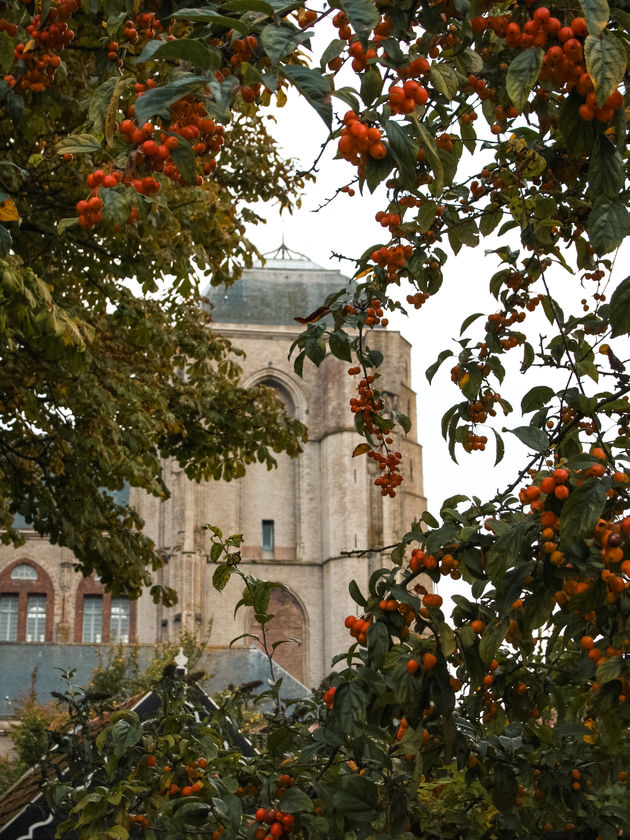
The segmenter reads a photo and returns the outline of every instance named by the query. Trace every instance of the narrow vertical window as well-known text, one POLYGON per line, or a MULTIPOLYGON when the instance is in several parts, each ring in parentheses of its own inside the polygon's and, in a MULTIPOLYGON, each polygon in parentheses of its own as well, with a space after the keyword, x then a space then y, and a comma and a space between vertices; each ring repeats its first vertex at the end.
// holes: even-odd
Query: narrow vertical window
POLYGON ((110 643, 129 643, 130 612, 130 605, 129 601, 123 598, 113 598, 111 602, 110 629, 110 643))
POLYGON ((84 597, 83 610, 83 624, 82 641, 85 643, 100 643, 102 639, 102 596, 96 595, 87 595, 84 597))
POLYGON ((263 551, 270 552, 274 552, 274 520, 262 520, 262 547, 263 551))
POLYGON ((27 606, 26 642, 45 642, 46 618, 46 595, 28 595, 27 606))
POLYGON ((4 594, 0 596, 0 641, 8 642, 17 641, 19 596, 16 594, 4 594))

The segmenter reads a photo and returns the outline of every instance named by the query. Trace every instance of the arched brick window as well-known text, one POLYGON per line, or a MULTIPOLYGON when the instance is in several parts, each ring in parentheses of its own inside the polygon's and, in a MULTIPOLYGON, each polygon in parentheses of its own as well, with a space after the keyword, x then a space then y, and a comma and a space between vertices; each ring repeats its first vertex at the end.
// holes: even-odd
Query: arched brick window
POLYGON ((75 616, 74 641, 78 643, 98 644, 105 643, 116 644, 120 642, 125 643, 135 640, 137 618, 136 603, 125 598, 114 598, 93 575, 81 581, 77 590, 75 616))
MULTIPOLYGON (((265 627, 269 648, 274 642, 291 638, 297 640, 301 643, 288 642, 277 647, 274 656, 274 661, 282 667, 299 681, 303 682, 306 670, 305 664, 306 648, 306 620, 304 610, 298 600, 289 590, 271 589, 268 612, 273 614, 274 618, 265 627)), ((252 614, 250 619, 248 632, 260 636, 261 628, 252 614)))
POLYGON ((24 558, 13 562, 0 573, 0 641, 9 642, 52 642, 54 622, 54 590, 51 578, 41 566, 28 558, 24 558))

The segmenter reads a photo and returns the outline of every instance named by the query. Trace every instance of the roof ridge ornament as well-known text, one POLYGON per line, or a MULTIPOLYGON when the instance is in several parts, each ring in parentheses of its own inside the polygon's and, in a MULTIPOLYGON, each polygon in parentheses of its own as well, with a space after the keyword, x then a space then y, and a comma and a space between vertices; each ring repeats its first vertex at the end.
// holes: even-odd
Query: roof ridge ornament
POLYGON ((262 257, 271 257, 272 259, 276 259, 288 261, 294 261, 298 259, 306 260, 310 262, 310 258, 306 255, 289 248, 285 242, 284 234, 283 233, 281 244, 277 249, 264 253, 262 257))

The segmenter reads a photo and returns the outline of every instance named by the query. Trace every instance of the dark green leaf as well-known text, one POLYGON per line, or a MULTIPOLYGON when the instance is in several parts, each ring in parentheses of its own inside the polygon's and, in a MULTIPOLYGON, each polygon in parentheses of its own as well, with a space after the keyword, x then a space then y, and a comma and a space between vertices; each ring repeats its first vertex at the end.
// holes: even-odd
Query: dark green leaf
POLYGON ((135 105, 135 116, 140 126, 154 116, 168 113, 168 107, 174 102, 207 84, 207 79, 203 76, 190 74, 165 85, 149 90, 137 98, 135 105))
POLYGON ((383 81, 381 76, 377 69, 373 67, 362 75, 360 91, 363 102, 368 106, 372 104, 380 94, 383 86, 383 81))
POLYGON ((531 47, 518 53, 509 66, 506 77, 506 91, 511 101, 518 111, 522 113, 530 93, 540 73, 544 51, 538 47, 531 47))
POLYGON ((198 9, 182 9, 172 14, 170 17, 188 20, 195 22, 203 22, 220 29, 233 29, 241 33, 245 34, 250 31, 250 26, 244 19, 227 17, 217 14, 217 12, 209 8, 202 8, 198 9))
POLYGON ((277 64, 281 59, 290 54, 302 43, 310 37, 309 33, 299 29, 286 21, 278 23, 269 23, 261 32, 261 43, 266 53, 271 60, 273 64, 277 64))
POLYGON ((374 818, 378 803, 378 789, 375 783, 366 777, 358 775, 346 775, 338 777, 335 783, 334 796, 336 808, 344 815, 358 822, 369 822, 374 818))
POLYGON ((374 28, 378 24, 380 17, 378 10, 373 0, 342 0, 340 6, 346 14, 352 27, 359 36, 367 36, 374 28))
POLYGON ((582 484, 572 490, 562 509, 559 526, 561 547, 582 539, 590 534, 602 514, 606 501, 607 483, 600 479, 589 478, 582 484))
POLYGON ((454 355, 450 350, 445 350, 441 351, 436 361, 427 368, 426 373, 427 380, 431 383, 437 371, 444 361, 448 358, 454 355))
POLYGON ((314 811, 314 806, 310 797, 296 786, 288 788, 279 801, 279 805, 282 811, 288 813, 293 814, 314 811))
POLYGON ((587 36, 584 46, 584 54, 586 62, 586 68, 592 79, 595 89, 597 104, 601 108, 608 97, 623 81, 627 63, 626 51, 622 42, 614 33, 605 30, 598 39, 592 35, 587 36))
POLYGON ((484 630, 479 643, 479 655, 484 663, 488 663, 493 659, 506 635, 509 627, 509 622, 505 620, 503 621, 489 623, 484 630))
POLYGON ((612 200, 606 197, 602 197, 597 199, 593 205, 588 219, 587 230, 591 243, 596 253, 600 256, 616 249, 630 232, 630 215, 624 203, 619 200, 612 200))
POLYGON ((586 20, 588 29, 590 35, 595 37, 599 36, 606 27, 610 16, 609 6, 607 0, 579 0, 584 12, 584 16, 586 20))
POLYGON ((523 426, 513 429, 503 429, 505 431, 513 434, 527 446, 537 452, 544 453, 549 447, 549 440, 547 435, 542 429, 531 426, 523 426))
POLYGON ((337 686, 334 703, 335 716, 347 734, 354 736, 360 733, 365 722, 367 701, 368 701, 367 691, 364 685, 355 679, 350 682, 344 682, 337 686))
POLYGON ((630 333, 630 277, 626 277, 614 291, 610 300, 610 307, 609 314, 613 337, 630 333))
POLYGON ((222 10, 233 11, 252 11, 261 12, 270 16, 273 16, 275 12, 274 6, 264 0, 228 0, 228 2, 223 3, 221 7, 222 10))
POLYGON ((367 636, 368 653, 373 667, 380 669, 383 665, 390 646, 389 632, 385 623, 381 621, 371 623, 368 629, 367 636))
POLYGON ((354 601, 359 605, 363 607, 367 607, 367 602, 360 590, 355 580, 351 580, 348 586, 349 593, 354 601))
POLYGON ((285 75, 305 97, 322 118, 329 129, 332 125, 332 110, 330 86, 326 78, 317 69, 304 67, 300 65, 284 65, 283 70, 285 75))
POLYGON ((179 135, 177 148, 171 150, 171 156, 180 173, 187 184, 194 184, 196 176, 196 157, 191 144, 179 135))
POLYGON ((521 409, 522 413, 526 413, 537 410, 548 404, 553 398, 555 393, 553 389, 548 386, 535 386, 526 393, 521 402, 521 409))
POLYGON ((430 79, 431 83, 436 90, 450 100, 456 96, 459 86, 459 81, 455 70, 446 63, 433 63, 430 70, 430 79))
POLYGON ((183 38, 172 41, 162 41, 156 40, 148 41, 140 55, 135 59, 135 63, 142 63, 149 60, 179 60, 189 62, 203 70, 215 70, 221 66, 221 57, 218 51, 212 49, 202 41, 188 38, 183 38))
POLYGON ((329 345, 331 353, 336 357, 347 362, 352 362, 352 355, 349 337, 348 337, 346 333, 341 331, 333 331, 329 337, 329 345))
POLYGON ((613 199, 617 197, 622 189, 625 179, 625 168, 623 159, 618 151, 607 135, 599 132, 591 153, 588 175, 589 189, 593 196, 613 199))

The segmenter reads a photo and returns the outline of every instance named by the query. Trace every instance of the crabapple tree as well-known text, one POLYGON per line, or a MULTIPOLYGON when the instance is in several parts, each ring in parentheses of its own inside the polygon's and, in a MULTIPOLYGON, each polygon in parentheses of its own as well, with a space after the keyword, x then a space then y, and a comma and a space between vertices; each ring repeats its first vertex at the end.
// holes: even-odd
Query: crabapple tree
MULTIPOLYGON (((310 101, 352 177, 340 176, 337 200, 359 201, 378 189, 380 238, 356 256, 355 282, 300 319, 306 328, 294 347, 295 370, 329 352, 347 362, 358 389, 349 409, 365 442, 355 451, 377 461, 381 493, 393 497, 405 471, 395 443, 409 421, 393 410, 368 336, 398 308, 428 319, 447 262, 487 242, 488 276, 467 279, 466 292, 483 282, 495 300, 492 311, 470 313, 455 345, 444 349, 427 373, 431 381, 449 357, 456 401, 442 420, 451 456, 494 448, 498 462, 516 437, 531 453, 507 488, 488 501, 454 492, 435 513, 425 513, 387 554, 365 592, 350 584, 358 609, 346 622, 351 642, 322 696, 286 709, 272 687, 272 706, 251 757, 184 716, 157 735, 132 718, 118 717, 99 738, 93 787, 63 790, 55 801, 79 818, 80 837, 172 836, 350 838, 616 838, 630 829, 627 766, 630 714, 630 523, 628 501, 630 279, 618 276, 629 225, 626 108, 630 15, 605 1, 349 0, 305 6, 283 0, 217 0, 201 5, 58 2, 38 8, 11 1, 3 12, 4 241, 11 341, 66 359, 72 380, 48 390, 12 368, 5 403, 16 415, 1 431, 19 430, 30 404, 61 405, 59 416, 74 429, 90 419, 86 406, 63 403, 88 364, 100 365, 93 338, 98 314, 98 338, 116 375, 131 294, 120 280, 130 275, 148 291, 161 273, 176 277, 169 301, 190 300, 190 259, 219 283, 230 277, 242 249, 238 200, 277 196, 288 201, 298 179, 272 151, 259 119, 271 101, 283 106, 289 85, 310 101), (503 431, 512 408, 499 391, 509 366, 537 373, 538 383, 519 396, 524 423, 503 431), (456 578, 466 585, 451 616, 444 615, 441 596, 424 590, 419 575, 456 578), (310 51, 311 37, 331 22, 337 34, 317 56, 310 51), (242 164, 251 155, 265 161, 257 178, 243 177, 242 164), (548 322, 541 337, 537 312, 548 322), (171 231, 166 249, 158 234, 171 231)), ((214 532, 217 588, 235 573, 244 576, 243 608, 252 608, 265 628, 270 586, 239 569, 239 537, 214 532)), ((34 459, 33 476, 45 456, 50 480, 62 475, 68 443, 35 419, 27 443, 10 443, 11 458, 34 459)), ((164 405, 156 452, 188 456, 191 475, 209 466, 179 438, 179 424, 164 405)), ((180 330, 164 345, 135 317, 132 349, 144 361, 163 345, 193 358, 180 330)), ((41 519, 25 494, 14 509, 48 522, 72 523, 63 512, 41 519)), ((267 428, 253 409, 243 414, 240 434, 267 428)), ((115 568, 105 580, 120 585, 115 568)))

